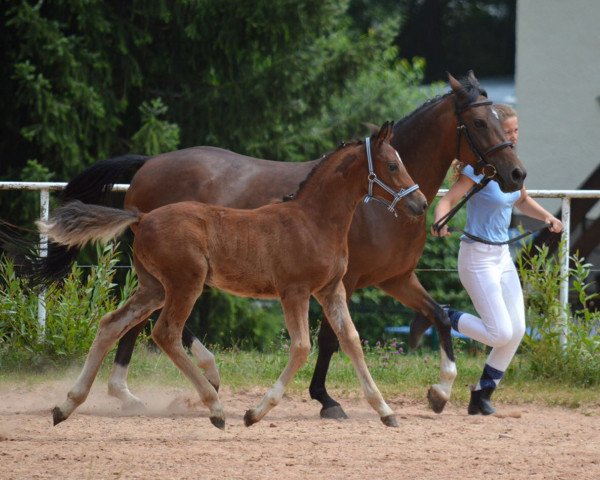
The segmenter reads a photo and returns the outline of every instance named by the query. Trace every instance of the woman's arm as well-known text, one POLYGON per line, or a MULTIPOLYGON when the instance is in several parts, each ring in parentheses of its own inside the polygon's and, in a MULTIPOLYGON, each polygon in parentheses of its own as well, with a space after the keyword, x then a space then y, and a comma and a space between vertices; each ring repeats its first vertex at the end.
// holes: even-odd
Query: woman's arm
MULTIPOLYGON (((447 214, 475 184, 475 182, 465 175, 460 175, 459 178, 439 201, 434 212, 434 224, 447 214)), ((435 230, 432 225, 431 230, 432 235, 442 237, 451 235, 448 231, 447 225, 444 225, 439 231, 435 230)))
POLYGON ((548 212, 531 197, 528 194, 524 186, 521 190, 521 196, 514 205, 524 214, 532 218, 540 220, 548 224, 548 227, 551 232, 557 233, 561 232, 563 227, 561 221, 548 212))

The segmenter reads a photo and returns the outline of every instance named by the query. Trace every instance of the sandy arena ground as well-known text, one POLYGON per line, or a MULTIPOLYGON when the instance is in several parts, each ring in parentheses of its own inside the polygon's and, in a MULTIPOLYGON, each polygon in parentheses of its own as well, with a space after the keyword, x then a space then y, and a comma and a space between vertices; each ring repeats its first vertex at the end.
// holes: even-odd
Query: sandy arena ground
POLYGON ((146 402, 148 410, 144 415, 127 415, 121 412, 118 402, 108 396, 102 383, 95 385, 89 398, 67 421, 53 428, 50 409, 64 399, 70 384, 63 381, 32 386, 0 386, 0 479, 7 479, 254 479, 450 479, 600 479, 600 408, 572 410, 531 405, 518 406, 498 405, 500 414, 492 417, 467 416, 465 407, 449 405, 441 416, 430 412, 424 404, 404 400, 400 397, 388 399, 400 422, 400 429, 385 428, 364 400, 344 399, 344 406, 351 419, 344 421, 321 420, 318 415, 318 404, 301 395, 288 396, 261 422, 249 428, 243 426, 243 414, 247 408, 257 403, 263 391, 233 392, 224 388, 222 397, 228 416, 226 430, 221 432, 210 424, 206 410, 197 404, 193 391, 153 386, 135 390, 146 402))

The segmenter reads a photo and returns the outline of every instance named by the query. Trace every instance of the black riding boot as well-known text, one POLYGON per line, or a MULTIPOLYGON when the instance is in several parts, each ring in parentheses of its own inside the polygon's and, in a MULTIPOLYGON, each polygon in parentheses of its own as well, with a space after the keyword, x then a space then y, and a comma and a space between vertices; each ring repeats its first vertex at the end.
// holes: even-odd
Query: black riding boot
POLYGON ((491 396, 495 389, 493 388, 485 388, 476 391, 474 390, 471 391, 471 396, 470 401, 468 407, 468 414, 471 415, 478 415, 476 414, 489 415, 495 413, 495 409, 491 403, 491 396))

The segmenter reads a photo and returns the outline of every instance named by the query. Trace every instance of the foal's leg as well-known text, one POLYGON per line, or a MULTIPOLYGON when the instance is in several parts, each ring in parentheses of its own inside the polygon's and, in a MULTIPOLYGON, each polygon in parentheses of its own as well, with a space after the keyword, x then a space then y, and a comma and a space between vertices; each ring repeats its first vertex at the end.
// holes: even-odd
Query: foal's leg
POLYGON ((310 349, 310 340, 308 322, 308 312, 310 292, 304 289, 298 290, 289 290, 282 294, 281 299, 286 325, 290 336, 290 346, 288 363, 276 382, 267 392, 259 404, 245 413, 244 420, 246 426, 250 426, 260 420, 274 407, 280 402, 286 387, 300 367, 306 362, 310 349))
POLYGON ((384 400, 372 378, 366 364, 359 336, 351 319, 346 302, 346 296, 344 287, 341 281, 328 291, 322 291, 316 296, 333 328, 339 340, 342 349, 350 358, 362 387, 366 398, 369 403, 378 413, 385 426, 395 427, 399 426, 394 413, 384 400))
POLYGON ((430 406, 434 412, 441 413, 450 397, 453 384, 457 374, 451 336, 451 328, 446 314, 443 310, 430 296, 422 286, 415 273, 413 271, 409 277, 396 277, 380 284, 380 288, 408 307, 430 320, 436 328, 440 337, 440 382, 431 386, 427 395, 430 406))
MULTIPOLYGON (((115 397, 122 401, 122 409, 129 412, 143 410, 145 407, 141 400, 130 392, 127 382, 128 370, 136 340, 139 335, 147 324, 148 319, 130 329, 119 341, 112 370, 108 382, 108 394, 115 397)), ((186 348, 190 348, 197 360, 198 365, 204 369, 206 377, 213 386, 218 391, 220 383, 220 377, 214 356, 194 335, 187 327, 183 327, 182 342, 186 348)))
POLYGON ((181 340, 183 325, 189 316, 196 300, 202 291, 204 274, 198 283, 196 279, 181 279, 181 284, 170 284, 165 286, 166 292, 165 304, 152 332, 153 339, 156 343, 170 358, 195 387, 204 405, 208 406, 210 413, 209 419, 214 426, 221 429, 225 429, 225 418, 222 406, 216 390, 192 361, 183 348, 181 340))
POLYGON ((139 287, 132 297, 120 308, 106 315, 101 319, 96 336, 90 349, 83 368, 75 384, 67 395, 67 399, 62 405, 53 409, 53 420, 55 425, 67 419, 78 406, 85 401, 102 362, 111 346, 115 343, 117 339, 133 326, 147 318, 152 312, 162 307, 163 297, 163 289, 154 279, 142 273, 138 268, 139 287))

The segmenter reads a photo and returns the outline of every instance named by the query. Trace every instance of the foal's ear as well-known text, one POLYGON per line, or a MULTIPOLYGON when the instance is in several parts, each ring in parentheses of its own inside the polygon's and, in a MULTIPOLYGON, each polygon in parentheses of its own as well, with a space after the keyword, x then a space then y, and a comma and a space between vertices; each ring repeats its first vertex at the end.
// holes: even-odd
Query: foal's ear
POLYGON ((389 122, 385 122, 379 130, 379 132, 373 135, 372 138, 375 137, 375 143, 380 144, 384 142, 389 142, 393 134, 393 128, 394 122, 393 121, 389 122))

